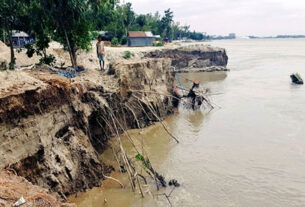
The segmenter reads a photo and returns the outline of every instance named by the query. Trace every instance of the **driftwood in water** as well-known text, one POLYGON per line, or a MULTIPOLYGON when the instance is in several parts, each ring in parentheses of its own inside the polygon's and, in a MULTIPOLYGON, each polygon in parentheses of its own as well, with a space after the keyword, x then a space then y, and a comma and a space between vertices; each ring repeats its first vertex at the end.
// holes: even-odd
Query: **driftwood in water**
POLYGON ((157 194, 157 196, 164 196, 167 200, 170 206, 170 207, 174 207, 173 206, 170 200, 171 195, 175 189, 175 188, 176 187, 172 188, 171 192, 168 194, 165 193, 161 194, 157 194))
POLYGON ((103 175, 106 179, 109 179, 114 181, 118 183, 121 187, 122 188, 124 188, 124 186, 119 180, 109 176, 103 175))
POLYGON ((292 82, 296 84, 303 84, 303 80, 299 74, 297 73, 290 75, 292 82))

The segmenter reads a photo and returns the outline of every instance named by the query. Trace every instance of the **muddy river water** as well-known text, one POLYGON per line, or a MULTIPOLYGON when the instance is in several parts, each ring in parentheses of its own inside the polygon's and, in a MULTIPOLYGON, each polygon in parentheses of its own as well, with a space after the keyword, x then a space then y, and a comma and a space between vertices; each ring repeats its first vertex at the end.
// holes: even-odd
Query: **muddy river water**
MULTIPOLYGON (((180 145, 171 140, 161 126, 157 124, 146 129, 140 135, 138 131, 130 131, 133 135, 143 140, 147 151, 155 168, 167 178, 175 178, 181 183, 181 187, 174 190, 170 198, 174 206, 183 207, 305 207, 305 86, 291 85, 289 75, 293 72, 299 72, 305 79, 305 40, 301 39, 297 40, 289 39, 285 40, 248 40, 216 41, 209 44, 226 48, 229 58, 228 68, 232 70, 227 73, 207 73, 187 74, 183 76, 190 79, 198 79, 215 94, 211 99, 218 107, 210 113, 203 111, 180 111, 165 121, 173 133, 179 137, 180 145)), ((77 198, 70 198, 80 207, 98 207, 102 206, 117 207, 137 207, 170 206, 163 195, 153 199, 148 194, 145 199, 141 199, 139 193, 132 193, 129 188, 122 189, 116 184, 111 181, 106 181, 103 188, 96 188, 86 193, 79 194, 77 198)), ((126 176, 114 173, 114 176, 127 184, 128 180, 126 176)), ((111 163, 112 152, 108 149, 103 156, 111 163)), ((189 87, 190 83, 182 80, 184 87, 189 87)), ((161 192, 169 193, 172 189, 168 188, 161 192)))

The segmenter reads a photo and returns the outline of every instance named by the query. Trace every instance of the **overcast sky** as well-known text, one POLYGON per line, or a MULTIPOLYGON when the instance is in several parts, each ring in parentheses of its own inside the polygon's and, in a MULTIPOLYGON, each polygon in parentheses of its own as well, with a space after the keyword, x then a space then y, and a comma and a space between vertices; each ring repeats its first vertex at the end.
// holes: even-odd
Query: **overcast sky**
POLYGON ((125 0, 132 3, 134 10, 138 13, 154 13, 155 11, 159 11, 163 12, 165 9, 170 8, 174 11, 174 19, 184 24, 188 24, 193 29, 211 34, 225 34, 233 32, 239 36, 252 35, 262 35, 293 34, 305 34, 305 0, 125 0))

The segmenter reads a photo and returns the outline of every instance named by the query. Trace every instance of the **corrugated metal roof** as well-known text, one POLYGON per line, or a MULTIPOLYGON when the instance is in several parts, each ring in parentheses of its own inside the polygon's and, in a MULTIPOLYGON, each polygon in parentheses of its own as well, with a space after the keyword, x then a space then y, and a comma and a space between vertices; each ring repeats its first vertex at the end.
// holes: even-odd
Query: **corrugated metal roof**
POLYGON ((17 31, 13 31, 13 32, 12 36, 15 37, 28 37, 30 36, 26 33, 22 31, 18 32, 17 31))
POLYGON ((144 31, 146 32, 140 31, 133 31, 129 32, 129 37, 134 38, 144 37, 155 38, 160 38, 160 35, 152 35, 154 34, 150 31, 144 31))
POLYGON ((129 37, 147 37, 145 32, 139 31, 133 31, 129 32, 129 37))
POLYGON ((154 36, 151 31, 147 31, 145 32, 146 36, 147 37, 154 37, 154 36))

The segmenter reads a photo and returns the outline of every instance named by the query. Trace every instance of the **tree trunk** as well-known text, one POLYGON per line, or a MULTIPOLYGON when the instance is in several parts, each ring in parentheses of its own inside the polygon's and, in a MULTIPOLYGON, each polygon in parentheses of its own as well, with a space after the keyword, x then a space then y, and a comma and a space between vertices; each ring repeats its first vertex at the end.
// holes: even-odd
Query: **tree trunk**
POLYGON ((46 49, 44 47, 43 52, 43 57, 46 58, 47 56, 46 49))
POLYGON ((64 32, 67 44, 70 57, 70 58, 72 65, 73 68, 76 68, 76 61, 75 63, 76 58, 74 56, 75 56, 75 52, 72 51, 70 44, 70 42, 66 31, 64 28, 64 32), (74 55, 72 54, 74 53, 74 55))
POLYGON ((76 50, 73 48, 71 48, 72 57, 75 64, 74 68, 76 68, 77 64, 77 59, 76 50))
POLYGON ((15 57, 13 45, 12 36, 12 32, 10 31, 7 33, 9 34, 10 48, 11 57, 10 64, 10 69, 14 69, 15 61, 15 57))
POLYGON ((6 34, 4 33, 6 33, 4 29, 2 30, 3 34, 3 42, 6 43, 6 34))

